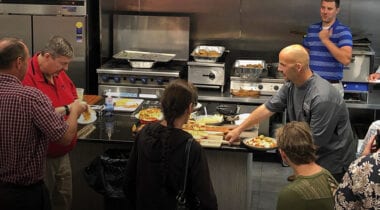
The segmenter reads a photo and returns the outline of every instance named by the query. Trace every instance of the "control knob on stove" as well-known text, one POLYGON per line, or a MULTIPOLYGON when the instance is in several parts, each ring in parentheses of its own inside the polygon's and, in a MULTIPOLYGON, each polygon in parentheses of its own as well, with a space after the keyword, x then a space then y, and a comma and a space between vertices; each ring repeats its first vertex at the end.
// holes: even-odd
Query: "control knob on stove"
POLYGON ((261 84, 259 84, 258 87, 259 90, 262 90, 263 89, 263 85, 261 84))
POLYGON ((103 82, 108 82, 109 78, 107 75, 102 75, 101 78, 103 82))
POLYGON ((158 85, 163 85, 164 83, 164 79, 162 78, 157 78, 156 81, 158 85))
POLYGON ((121 79, 119 76, 114 76, 113 79, 115 83, 120 83, 121 79))
POLYGON ((142 79, 141 77, 141 81, 143 84, 147 84, 148 82, 148 78, 144 77, 142 79))
POLYGON ((278 85, 274 85, 273 89, 277 91, 278 89, 279 91, 279 86, 278 85))
POLYGON ((134 77, 129 77, 128 79, 131 84, 132 82, 132 84, 136 83, 136 78, 134 77))

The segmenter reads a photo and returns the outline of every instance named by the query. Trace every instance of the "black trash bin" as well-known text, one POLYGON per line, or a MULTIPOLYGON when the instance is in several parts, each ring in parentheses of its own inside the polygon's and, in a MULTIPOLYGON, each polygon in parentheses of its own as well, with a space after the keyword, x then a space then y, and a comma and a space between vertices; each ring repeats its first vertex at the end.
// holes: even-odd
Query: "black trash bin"
POLYGON ((129 154, 130 150, 114 149, 107 149, 105 153, 97 157, 85 168, 84 173, 85 179, 90 187, 96 191, 104 196, 105 205, 105 209, 110 209, 114 210, 119 209, 126 209, 125 202, 125 196, 122 188, 129 154))

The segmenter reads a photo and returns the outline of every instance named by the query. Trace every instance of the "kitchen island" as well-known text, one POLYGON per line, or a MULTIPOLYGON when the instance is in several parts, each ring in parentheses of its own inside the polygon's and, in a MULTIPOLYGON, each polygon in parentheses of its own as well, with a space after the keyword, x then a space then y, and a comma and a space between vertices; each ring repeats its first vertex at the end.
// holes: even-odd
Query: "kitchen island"
MULTIPOLYGON (((133 139, 132 126, 139 121, 130 113, 118 112, 111 117, 104 117, 98 120, 91 125, 87 125, 87 128, 92 127, 90 133, 85 132, 79 138, 76 148, 70 153, 73 171, 73 209, 106 209, 103 197, 88 186, 83 176, 84 168, 89 165, 91 161, 109 149, 120 149, 128 152, 132 148, 134 141, 133 139)), ((218 200, 220 209, 249 209, 252 205, 252 183, 254 178, 251 176, 254 153, 243 146, 235 146, 223 145, 219 148, 205 148, 209 163, 210 173, 218 200)), ((231 96, 229 92, 221 93, 218 91, 209 91, 199 90, 199 101, 205 106, 209 108, 209 113, 215 112, 210 105, 221 104, 236 104, 246 108, 239 113, 249 112, 256 106, 260 105, 270 98, 270 96, 261 96, 254 98, 248 97, 244 98, 231 96)), ((347 103, 347 107, 352 111, 366 110, 374 113, 374 119, 376 119, 376 113, 380 108, 380 104, 355 104, 347 103)), ((261 122, 260 128, 269 126, 269 122, 261 122)), ((256 130, 255 133, 247 133, 248 136, 257 135, 257 132, 261 132, 256 130)), ((269 155, 276 155, 274 152, 269 155)), ((102 105, 103 101, 98 102, 102 105)), ((84 127, 83 124, 80 129, 84 127)))
MULTIPOLYGON (((80 127, 77 146, 70 154, 73 171, 73 209, 105 209, 105 204, 101 195, 94 192, 87 184, 83 176, 83 170, 96 157, 103 154, 107 149, 116 149, 123 150, 128 153, 132 148, 134 141, 134 135, 131 127, 139 121, 130 113, 115 112, 110 116, 105 116, 97 119, 94 123, 80 127)), ((252 188, 252 151, 241 145, 223 145, 219 148, 205 148, 206 153, 209 165, 210 173, 216 195, 218 199, 219 209, 223 210, 234 209, 251 209, 252 188)), ((242 136, 257 136, 257 129, 243 133, 242 136)))

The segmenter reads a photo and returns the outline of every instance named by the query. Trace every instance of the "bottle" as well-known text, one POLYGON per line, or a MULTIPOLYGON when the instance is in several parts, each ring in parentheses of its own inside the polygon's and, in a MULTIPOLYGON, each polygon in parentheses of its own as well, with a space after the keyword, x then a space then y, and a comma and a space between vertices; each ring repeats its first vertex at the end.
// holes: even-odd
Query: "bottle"
POLYGON ((106 95, 107 95, 106 99, 105 100, 105 107, 106 115, 111 115, 114 110, 114 104, 113 99, 111 95, 111 93, 109 90, 106 95))

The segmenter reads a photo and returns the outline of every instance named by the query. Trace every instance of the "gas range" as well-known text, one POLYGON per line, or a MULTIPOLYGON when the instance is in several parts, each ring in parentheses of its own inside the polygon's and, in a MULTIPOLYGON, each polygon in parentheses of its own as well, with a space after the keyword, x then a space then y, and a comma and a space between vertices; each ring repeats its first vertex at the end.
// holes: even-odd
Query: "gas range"
POLYGON ((111 59, 99 68, 97 69, 98 79, 98 93, 103 95, 107 92, 112 92, 113 97, 114 96, 140 97, 145 95, 149 98, 157 98, 169 82, 178 78, 182 78, 183 73, 186 68, 186 63, 179 61, 172 61, 165 63, 156 63, 151 69, 141 68, 132 68, 127 60, 119 59, 111 59))

